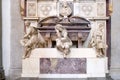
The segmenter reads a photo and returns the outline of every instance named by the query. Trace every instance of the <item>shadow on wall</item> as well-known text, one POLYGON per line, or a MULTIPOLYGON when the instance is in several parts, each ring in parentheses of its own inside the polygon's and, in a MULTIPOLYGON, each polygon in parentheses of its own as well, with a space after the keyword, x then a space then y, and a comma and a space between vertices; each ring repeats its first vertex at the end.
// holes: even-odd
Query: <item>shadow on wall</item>
POLYGON ((2 1, 0 0, 0 80, 5 80, 4 71, 2 65, 2 11, 1 13, 2 9, 2 1))

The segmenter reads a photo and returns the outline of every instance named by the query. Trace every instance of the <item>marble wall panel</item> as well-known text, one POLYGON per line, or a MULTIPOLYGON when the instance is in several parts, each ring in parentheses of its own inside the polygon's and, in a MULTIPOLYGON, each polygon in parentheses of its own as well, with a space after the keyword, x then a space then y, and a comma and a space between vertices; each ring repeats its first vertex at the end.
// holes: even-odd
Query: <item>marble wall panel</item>
POLYGON ((105 17, 106 15, 106 3, 104 2, 83 2, 79 3, 74 3, 74 15, 85 17, 105 17))
POLYGON ((26 6, 27 10, 26 12, 28 13, 26 13, 28 18, 29 17, 37 17, 37 0, 31 1, 32 0, 28 0, 27 3, 27 8, 26 6))
POLYGON ((94 3, 74 3, 74 15, 85 17, 95 17, 96 15, 96 4, 94 3))
POLYGON ((38 5, 38 16, 41 17, 54 16, 58 15, 57 14, 57 3, 51 2, 46 2, 48 3, 44 2, 40 2, 39 0, 38 5))
POLYGON ((104 2, 98 2, 97 5, 97 16, 100 17, 105 17, 106 15, 106 3, 104 2))

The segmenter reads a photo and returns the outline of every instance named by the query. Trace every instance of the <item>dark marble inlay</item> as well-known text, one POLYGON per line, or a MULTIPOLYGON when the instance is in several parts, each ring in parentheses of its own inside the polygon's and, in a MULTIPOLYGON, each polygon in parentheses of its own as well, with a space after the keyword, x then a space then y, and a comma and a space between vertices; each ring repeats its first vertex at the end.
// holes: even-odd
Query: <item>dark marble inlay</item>
POLYGON ((65 59, 61 58, 40 58, 40 74, 85 74, 86 72, 86 58, 69 58, 65 59))

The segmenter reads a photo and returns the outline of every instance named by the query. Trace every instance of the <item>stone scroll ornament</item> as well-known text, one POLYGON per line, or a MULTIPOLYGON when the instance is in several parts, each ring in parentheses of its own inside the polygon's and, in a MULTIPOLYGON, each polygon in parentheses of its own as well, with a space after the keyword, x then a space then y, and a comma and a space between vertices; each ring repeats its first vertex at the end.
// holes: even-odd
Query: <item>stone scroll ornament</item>
POLYGON ((41 48, 45 47, 45 43, 46 44, 44 39, 40 33, 38 31, 36 27, 37 26, 32 25, 32 23, 28 21, 25 21, 26 33, 23 38, 20 42, 23 47, 24 45, 25 51, 25 52, 23 56, 23 59, 28 58, 29 58, 32 50, 36 48, 41 48))
POLYGON ((106 55, 106 48, 108 47, 106 43, 104 41, 104 37, 103 39, 104 35, 104 25, 101 23, 96 31, 93 32, 91 41, 90 42, 90 47, 91 47, 95 48, 97 53, 97 57, 105 57, 106 55))
POLYGON ((57 34, 58 39, 57 37, 56 41, 56 45, 57 49, 58 50, 63 53, 63 56, 65 59, 70 52, 70 48, 72 47, 72 42, 68 36, 67 29, 66 31, 65 27, 61 26, 63 25, 58 24, 55 26, 55 30, 57 34))
POLYGON ((25 17, 25 0, 20 0, 20 13, 22 17, 25 17))

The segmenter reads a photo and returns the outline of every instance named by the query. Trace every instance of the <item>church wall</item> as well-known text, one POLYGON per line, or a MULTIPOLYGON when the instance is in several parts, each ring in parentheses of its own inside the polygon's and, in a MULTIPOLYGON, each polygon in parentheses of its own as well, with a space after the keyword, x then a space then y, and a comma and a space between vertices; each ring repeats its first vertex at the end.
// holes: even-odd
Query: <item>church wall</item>
POLYGON ((22 46, 20 44, 20 40, 22 37, 24 33, 24 28, 22 19, 20 15, 19 2, 21 0, 11 0, 11 36, 10 34, 11 38, 11 42, 10 46, 11 50, 11 54, 10 57, 11 61, 10 64, 11 62, 10 67, 10 77, 11 75, 10 79, 14 79, 12 80, 19 78, 21 75, 22 61, 22 54, 24 53, 23 50, 24 50, 22 46))
POLYGON ((111 19, 112 23, 110 24, 112 25, 111 30, 111 70, 110 71, 112 78, 116 79, 120 79, 120 3, 119 5, 120 1, 120 0, 113 0, 113 6, 114 4, 113 9, 113 13, 111 19))
POLYGON ((1 9, 2 3, 1 5, 1 0, 0 1, 0 67, 2 64, 2 16, 1 12, 2 8, 1 9))
POLYGON ((11 25, 10 26, 11 22, 10 17, 11 19, 10 14, 10 0, 2 0, 2 51, 3 57, 2 55, 3 59, 3 66, 5 71, 5 75, 8 76, 9 76, 8 72, 9 74, 10 62, 10 39, 11 25))
POLYGON ((23 51, 22 47, 19 42, 22 37, 24 33, 23 31, 24 31, 23 23, 20 15, 19 2, 21 0, 2 0, 2 21, 3 21, 2 25, 3 23, 2 27, 3 27, 2 31, 3 35, 2 34, 3 38, 2 36, 3 46, 2 44, 3 50, 3 63, 5 72, 5 76, 6 76, 8 80, 14 80, 20 77, 21 70, 22 54, 23 54, 22 49, 23 51))

